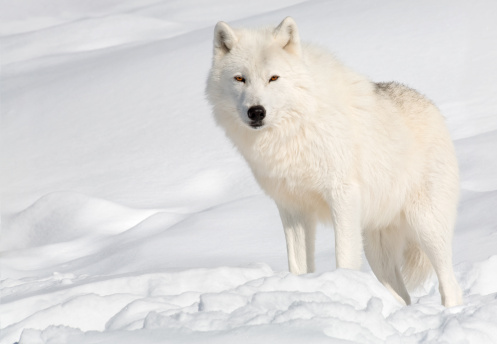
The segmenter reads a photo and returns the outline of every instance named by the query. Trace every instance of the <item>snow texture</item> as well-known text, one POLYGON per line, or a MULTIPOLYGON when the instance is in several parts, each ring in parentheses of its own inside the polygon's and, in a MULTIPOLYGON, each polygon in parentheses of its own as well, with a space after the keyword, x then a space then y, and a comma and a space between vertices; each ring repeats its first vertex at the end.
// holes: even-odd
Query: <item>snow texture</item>
POLYGON ((103 0, 99 1, 7 0, 0 2, 1 92, 1 187, 2 193, 0 340, 1 344, 180 343, 255 343, 497 343, 497 56, 497 3, 491 0, 455 1, 283 1, 103 0), (423 92, 441 108, 454 139, 460 165, 462 194, 454 239, 455 272, 464 294, 464 306, 443 309, 435 277, 414 294, 412 306, 401 307, 376 279, 365 261, 362 271, 335 270, 333 229, 318 227, 317 273, 297 277, 287 272, 284 236, 276 207, 257 186, 247 166, 214 123, 203 93, 211 59, 213 27, 221 19, 235 26, 276 25, 289 14, 297 20, 302 38, 327 47, 349 66, 377 81, 397 80, 423 92))

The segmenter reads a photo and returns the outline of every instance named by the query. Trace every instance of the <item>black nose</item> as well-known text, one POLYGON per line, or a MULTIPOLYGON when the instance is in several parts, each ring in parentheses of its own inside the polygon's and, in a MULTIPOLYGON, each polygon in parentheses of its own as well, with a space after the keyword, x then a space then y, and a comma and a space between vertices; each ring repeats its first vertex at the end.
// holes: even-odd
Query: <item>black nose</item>
POLYGON ((260 105, 255 105, 257 106, 253 106, 248 109, 248 117, 253 121, 260 121, 264 119, 266 114, 265 108, 264 107, 260 105))

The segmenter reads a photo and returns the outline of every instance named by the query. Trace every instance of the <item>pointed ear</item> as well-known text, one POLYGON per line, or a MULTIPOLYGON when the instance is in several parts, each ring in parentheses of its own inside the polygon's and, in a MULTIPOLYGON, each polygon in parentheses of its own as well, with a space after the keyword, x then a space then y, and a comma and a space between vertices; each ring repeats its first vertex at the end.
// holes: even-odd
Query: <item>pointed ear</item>
POLYGON ((297 25, 292 17, 286 17, 275 29, 273 32, 275 39, 281 47, 291 53, 293 53, 299 56, 301 55, 301 48, 299 35, 297 25))
POLYGON ((216 24, 214 31, 214 54, 216 55, 225 54, 229 52, 234 46, 238 40, 238 39, 232 28, 226 23, 221 21, 216 24))

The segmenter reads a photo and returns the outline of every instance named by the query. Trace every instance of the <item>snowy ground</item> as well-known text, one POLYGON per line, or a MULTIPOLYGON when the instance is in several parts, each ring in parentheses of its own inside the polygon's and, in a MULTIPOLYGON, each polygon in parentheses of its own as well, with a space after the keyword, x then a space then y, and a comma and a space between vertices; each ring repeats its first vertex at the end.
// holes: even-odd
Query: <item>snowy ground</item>
POLYGON ((5 344, 72 343, 229 343, 236 342, 297 343, 344 342, 373 343, 497 343, 497 30, 495 1, 322 1, 216 1, 104 0, 99 1, 7 0, 0 3, 1 91, 1 182, 2 196, 0 342, 5 344), (437 103, 446 117, 456 145, 461 168, 462 196, 454 243, 455 272, 464 291, 465 306, 448 309, 441 307, 435 278, 414 294, 412 307, 401 307, 376 280, 365 263, 362 271, 335 270, 332 229, 319 228, 317 250, 317 273, 298 277, 287 273, 284 239, 276 208, 255 183, 247 167, 214 124, 203 94, 210 62, 213 25, 221 19, 235 26, 277 25, 288 14, 296 18, 302 38, 327 46, 350 66, 378 81, 398 80, 422 91, 437 103))

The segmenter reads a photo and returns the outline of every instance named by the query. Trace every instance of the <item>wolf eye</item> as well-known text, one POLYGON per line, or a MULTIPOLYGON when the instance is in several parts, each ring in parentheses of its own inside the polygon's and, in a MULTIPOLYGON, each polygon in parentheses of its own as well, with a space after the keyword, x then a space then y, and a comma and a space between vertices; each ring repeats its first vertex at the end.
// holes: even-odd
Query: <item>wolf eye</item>
POLYGON ((234 78, 236 81, 245 83, 245 79, 243 77, 239 76, 235 76, 234 78))
POLYGON ((269 82, 275 81, 278 80, 279 76, 275 75, 274 75, 270 78, 269 82))

